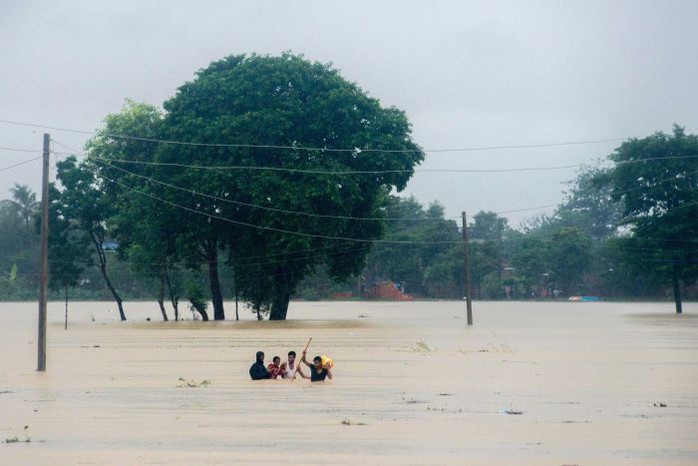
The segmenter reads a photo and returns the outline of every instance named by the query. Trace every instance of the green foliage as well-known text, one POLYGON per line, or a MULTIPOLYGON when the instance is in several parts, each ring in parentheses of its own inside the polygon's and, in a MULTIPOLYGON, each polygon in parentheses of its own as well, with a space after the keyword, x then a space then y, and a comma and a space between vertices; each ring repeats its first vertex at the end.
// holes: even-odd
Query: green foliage
POLYGON ((204 239, 230 249, 238 262, 254 257, 267 266, 239 268, 240 295, 256 308, 271 306, 271 319, 285 319, 288 301, 302 279, 323 263, 330 275, 339 281, 362 270, 368 248, 323 236, 360 238, 366 240, 379 238, 384 230, 381 221, 363 222, 321 216, 382 217, 384 194, 392 189, 402 190, 424 154, 410 139, 410 126, 404 113, 394 108, 384 108, 355 84, 346 81, 329 65, 308 62, 301 57, 287 53, 277 57, 250 55, 229 56, 198 72, 195 80, 180 87, 175 97, 166 102, 165 138, 195 142, 214 141, 222 143, 267 145, 267 147, 243 147, 233 148, 169 145, 162 146, 157 156, 160 162, 186 161, 190 164, 260 166, 300 169, 346 171, 394 171, 369 177, 347 176, 338 180, 337 176, 266 171, 208 171, 204 177, 200 169, 161 169, 159 176, 219 199, 169 191, 166 198, 187 207, 189 212, 180 212, 181 237, 204 239), (249 207, 249 203, 289 211, 309 212, 305 216, 249 207), (373 151, 332 152, 349 147, 362 147, 373 151), (282 149, 273 146, 317 147, 322 150, 282 149), (285 251, 293 251, 295 256, 278 254, 285 251), (403 153, 375 151, 408 150, 403 153), (232 219, 234 223, 221 221, 217 218, 232 219), (257 225, 260 229, 253 229, 244 225, 257 225), (301 234, 289 234, 278 230, 297 232, 301 234))
POLYGON ((561 204, 555 211, 555 223, 560 227, 564 226, 577 228, 591 238, 595 240, 603 240, 611 237, 617 233, 622 214, 622 203, 612 197, 612 189, 604 180, 608 177, 610 172, 607 168, 595 168, 585 167, 577 175, 571 186, 570 190, 561 204))
MULTIPOLYGON (((78 163, 76 156, 71 156, 57 163, 57 178, 62 186, 62 190, 53 189, 52 207, 57 213, 54 218, 59 218, 66 223, 65 229, 74 229, 77 235, 84 235, 85 241, 92 244, 104 280, 118 306, 121 320, 127 320, 122 305, 122 299, 117 292, 107 274, 107 252, 105 246, 107 235, 108 221, 115 215, 116 205, 112 203, 104 190, 100 179, 95 176, 94 169, 89 161, 78 163)), ((54 236, 54 247, 60 247, 61 238, 54 236)), ((71 256, 80 254, 80 248, 78 244, 71 256)), ((72 275, 68 273, 63 276, 69 279, 72 275)))
POLYGON ((0 200, 0 295, 4 299, 28 299, 35 298, 38 287, 38 275, 36 271, 38 243, 38 237, 27 222, 36 211, 35 195, 29 187, 15 184, 10 190, 13 199, 0 200))
POLYGON ((608 157, 616 164, 603 180, 611 187, 613 198, 623 203, 623 222, 630 232, 624 255, 625 262, 639 275, 652 278, 673 286, 677 312, 681 312, 681 297, 680 282, 695 282, 698 278, 698 163, 694 157, 698 152, 698 136, 686 134, 683 128, 675 126, 671 135, 660 132, 642 139, 633 139, 625 142, 608 157))
POLYGON ((200 282, 192 278, 190 278, 185 281, 185 295, 190 303, 190 308, 193 312, 197 312, 201 317, 203 321, 208 321, 209 319, 207 311, 208 305, 207 300, 200 282))
POLYGON ((511 262, 521 280, 526 292, 526 296, 530 296, 535 293, 540 289, 547 289, 550 281, 550 264, 549 245, 540 238, 534 236, 530 236, 523 239, 520 243, 520 249, 512 256, 511 262))
POLYGON ((582 281, 585 273, 591 264, 592 259, 590 238, 581 231, 573 227, 562 227, 553 234, 550 244, 550 267, 553 279, 561 291, 566 295, 583 292, 578 286, 582 281))
POLYGON ((40 204, 36 200, 36 195, 28 186, 15 184, 10 190, 13 199, 9 201, 16 211, 16 212, 25 228, 29 229, 31 221, 40 204))
MULTIPOLYGON (((390 244, 380 243, 375 245, 367 260, 364 275, 367 287, 376 281, 391 280, 401 284, 408 293, 420 295, 428 293, 428 289, 443 288, 434 282, 444 280, 451 283, 443 287, 449 289, 449 293, 462 294, 462 287, 456 292, 452 287, 454 275, 458 276, 457 267, 451 268, 445 264, 455 265, 451 259, 453 245, 446 243, 440 244, 427 242, 457 241, 461 238, 455 221, 445 219, 443 207, 437 203, 425 208, 412 197, 406 198, 391 196, 387 199, 385 214, 387 218, 406 219, 404 220, 387 220, 385 239, 391 241, 410 241, 418 244, 390 244)), ((460 246, 460 266, 462 270, 462 246, 460 246)))
MULTIPOLYGON (((160 109, 128 100, 120 113, 107 116, 104 127, 87 143, 88 159, 80 163, 74 156, 58 162, 57 183, 50 188, 49 262, 52 291, 73 287, 78 298, 103 299, 109 295, 99 283, 103 279, 125 318, 117 288, 130 297, 169 299, 175 308, 181 296, 189 300, 191 309, 207 321, 210 307, 216 319, 223 318, 223 291, 235 290, 259 318, 284 319, 291 296, 320 300, 335 292, 369 288, 376 281, 393 280, 417 297, 461 299, 464 289, 464 259, 460 225, 444 217, 444 208, 437 203, 425 207, 415 199, 398 197, 424 153, 412 142, 407 117, 397 109, 384 107, 329 66, 286 53, 279 57, 233 55, 202 70, 160 109), (264 167, 299 170, 294 172, 232 169, 206 171, 181 165, 264 167), (370 176, 306 173, 302 171, 377 172, 370 176), (147 138, 188 141, 199 145, 157 143, 147 138), (104 247, 109 239, 119 242, 116 252, 104 247), (356 243, 328 237, 364 239, 356 243), (334 151, 349 147, 361 147, 368 150, 334 151), (397 243, 371 242, 383 238, 397 243)), ((534 218, 520 232, 509 228, 505 219, 492 212, 476 212, 469 225, 471 271, 476 299, 537 298, 556 288, 565 296, 579 293, 615 297, 665 298, 671 288, 680 311, 681 284, 690 285, 698 279, 698 163, 698 138, 676 127, 671 135, 662 133, 625 142, 610 156, 613 167, 581 169, 554 215, 534 218)), ((30 226, 33 216, 38 227, 36 195, 26 186, 14 185, 10 199, 0 200, 0 296, 4 299, 32 299, 36 296, 38 235, 30 226)))
MULTIPOLYGON (((49 286, 55 290, 63 290, 70 287, 74 287, 78 284, 84 269, 91 264, 89 237, 78 226, 77 222, 71 219, 68 213, 64 211, 64 206, 61 201, 61 193, 56 189, 55 185, 51 184, 49 194, 49 251, 49 286)), ((37 216, 37 233, 40 229, 40 220, 37 216)))

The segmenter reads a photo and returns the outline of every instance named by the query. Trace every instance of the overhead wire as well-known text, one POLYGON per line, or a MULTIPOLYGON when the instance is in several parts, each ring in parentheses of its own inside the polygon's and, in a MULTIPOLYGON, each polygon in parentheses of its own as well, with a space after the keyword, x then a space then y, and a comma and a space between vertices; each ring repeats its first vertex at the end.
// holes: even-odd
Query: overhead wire
MULTIPOLYGON (((100 157, 92 157, 90 160, 158 166, 174 166, 182 168, 205 169, 213 169, 268 170, 295 173, 305 173, 329 175, 372 174, 381 174, 407 171, 408 170, 382 171, 329 171, 294 169, 279 167, 240 166, 208 166, 146 161, 137 161, 100 157)), ((317 217, 357 220, 381 220, 377 218, 366 218, 346 216, 335 216, 327 214, 315 214, 268 207, 223 198, 196 191, 189 191, 193 193, 226 202, 272 211, 317 217)), ((501 173, 521 171, 535 171, 552 170, 568 168, 584 168, 585 164, 545 167, 526 167, 506 169, 478 169, 470 170, 448 169, 438 169, 433 171, 444 172, 473 173, 501 173)), ((616 162, 618 164, 637 163, 660 160, 698 158, 698 155, 683 156, 656 157, 636 160, 616 162)), ((146 178, 155 183, 164 185, 174 189, 186 191, 186 189, 129 171, 110 163, 110 166, 135 176, 146 178)), ((545 209, 553 207, 559 204, 548 204, 540 206, 494 212, 500 214, 518 213, 545 209)), ((395 218, 388 218, 385 220, 432 220, 428 218, 401 219, 395 218)), ((75 151, 72 155, 79 155, 88 158, 88 154, 75 151)), ((56 143, 67 149, 74 150, 66 145, 54 139, 56 143)), ((422 170, 416 169, 417 172, 433 170, 422 170)), ((458 217, 447 217, 452 220, 458 217)), ((603 161, 600 165, 611 161, 603 161)))
POLYGON ((138 177, 147 181, 153 183, 184 192, 231 204, 280 213, 319 218, 362 221, 430 221, 435 218, 423 217, 363 217, 323 214, 270 207, 257 204, 233 200, 185 188, 158 180, 152 177, 135 173, 112 164, 103 162, 100 158, 91 159, 97 163, 119 170, 131 176, 138 177))
POLYGON ((0 119, 0 123, 13 125, 46 129, 79 134, 94 135, 116 139, 132 140, 165 144, 201 147, 215 147, 276 149, 324 152, 341 152, 360 153, 364 152, 403 153, 410 153, 423 152, 427 153, 484 151, 511 149, 519 149, 553 147, 596 144, 622 141, 629 138, 614 138, 546 143, 501 145, 427 149, 391 149, 369 148, 338 148, 316 147, 293 145, 261 144, 246 144, 199 142, 151 138, 94 131, 79 130, 54 126, 0 119))
MULTIPOLYGON (((263 171, 282 172, 296 174, 308 174, 338 176, 373 175, 416 173, 504 173, 538 171, 547 171, 579 168, 585 165, 576 164, 553 166, 494 169, 406 169, 384 170, 328 170, 306 169, 266 166, 236 165, 196 165, 171 162, 162 162, 140 161, 99 157, 102 160, 131 164, 207 170, 222 171, 230 171, 234 170, 245 171, 263 171)), ((84 157, 88 154, 78 154, 84 157)))
MULTIPOLYGON (((325 248, 310 248, 302 251, 302 254, 294 254, 288 258, 265 261, 255 261, 254 258, 261 259, 269 259, 278 255, 273 254, 262 256, 256 256, 246 257, 244 261, 239 262, 226 260, 217 260, 221 264, 236 270, 255 267, 263 265, 283 264, 305 260, 320 250, 327 249, 333 249, 333 251, 323 255, 331 257, 367 250, 371 248, 367 245, 361 245, 363 246, 350 248, 335 247, 325 248)), ((148 261, 118 260, 119 264, 133 265, 138 266, 171 266, 177 268, 182 265, 185 269, 188 264, 195 265, 202 265, 212 262, 207 260, 195 261, 188 261, 184 260, 176 261, 148 261)), ((70 264, 93 265, 98 268, 97 261, 78 260, 74 261, 68 260, 53 260, 49 259, 49 263, 64 264, 70 264)), ((16 257, 6 255, 2 257, 16 257)))
POLYGON ((263 230, 303 237, 332 240, 365 243, 413 244, 444 244, 460 242, 461 241, 394 241, 379 239, 351 238, 351 237, 325 235, 293 231, 269 226, 257 225, 246 222, 231 219, 217 215, 208 213, 166 200, 137 189, 115 180, 108 178, 103 178, 107 181, 165 204, 187 211, 213 219, 229 223, 254 229, 263 230))
MULTIPOLYGON (((160 199, 148 193, 145 193, 123 184, 109 179, 108 181, 117 183, 126 188, 160 201, 171 204, 176 207, 183 208, 199 214, 206 215, 224 221, 228 221, 253 228, 266 229, 288 234, 294 234, 304 236, 310 235, 310 236, 315 237, 348 241, 373 241, 371 240, 361 240, 356 238, 334 237, 330 237, 323 235, 314 235, 298 232, 294 232, 287 230, 250 224, 244 222, 240 222, 209 214, 194 209, 190 209, 185 206, 181 206, 162 199, 160 199)), ((532 208, 522 209, 516 209, 515 211, 519 212, 529 210, 540 209, 555 206, 551 204, 544 206, 540 206, 532 208)), ((412 241, 389 241, 387 242, 401 244, 405 243, 410 244, 416 244, 412 241)), ((27 163, 42 157, 37 157, 37 158, 20 163, 27 163)), ((436 244, 433 242, 426 242, 426 244, 436 244)), ((638 160, 638 162, 646 161, 647 159, 642 160, 638 160)), ((142 176, 134 173, 130 173, 137 176, 142 176)), ((435 243, 444 243, 442 240, 435 243)), ((66 146, 57 141, 59 145, 66 146)), ((7 167, 4 169, 12 168, 15 166, 7 167)), ((376 242, 382 242, 379 240, 372 240, 376 242)), ((304 213, 294 212, 293 213, 302 214, 304 213)), ((195 193, 199 195, 204 193, 195 193)), ((665 158, 657 158, 661 160, 665 158)), ((509 213, 513 211, 505 211, 509 213)), ((35 152, 37 151, 33 150, 31 151, 35 152)), ((222 197, 220 200, 224 200, 222 197)), ((359 219, 357 217, 353 219, 359 219)), ((387 240, 381 240, 384 242, 387 240)))
MULTIPOLYGON (((122 168, 107 164, 128 174, 140 177, 156 183, 162 184, 168 187, 189 192, 194 194, 216 199, 221 201, 245 205, 251 207, 269 210, 291 214, 319 217, 337 218, 355 220, 377 220, 380 218, 364 217, 331 216, 327 215, 273 208, 247 203, 242 203, 228 199, 202 193, 162 182, 153 178, 131 172, 122 168)), ((499 214, 537 210, 552 207, 558 204, 549 204, 547 205, 539 206, 528 208, 496 212, 494 213, 499 214)), ((643 188, 640 186, 618 192, 615 194, 621 194, 643 188)), ((674 176, 660 181, 660 183, 674 179, 674 176)), ((390 218, 393 220, 410 220, 406 218, 390 218)), ((190 209, 195 213, 203 214, 201 211, 190 209)), ((152 195, 141 192, 141 194, 153 197, 152 195)), ((91 160, 100 161, 97 157, 91 160)), ((66 147, 63 143, 57 142, 62 146, 66 147)), ((132 188, 122 184, 128 189, 132 188)), ((254 228, 252 224, 246 224, 254 228)), ((216 216, 222 219, 223 217, 216 216)), ((108 180, 113 182, 115 180, 108 180)))
MULTIPOLYGON (((443 220, 440 218, 418 217, 414 218, 404 217, 367 217, 345 216, 325 214, 320 214, 276 208, 238 201, 220 197, 170 184, 145 175, 138 174, 114 165, 110 163, 105 163, 99 158, 93 158, 92 160, 116 169, 133 176, 139 177, 148 181, 181 191, 228 203, 282 213, 321 218, 328 218, 348 220, 367 221, 379 221, 383 220, 396 221, 432 221, 443 220)), ((494 212, 496 214, 518 213, 523 212, 543 209, 557 206, 558 204, 548 204, 540 206, 494 212)), ((617 192, 616 194, 622 194, 644 188, 640 186, 617 192)), ((659 181, 658 183, 663 183, 675 179, 673 176, 659 181)), ((451 219, 457 217, 448 217, 443 219, 451 219)))
POLYGON ((0 167, 0 172, 6 171, 15 168, 32 162, 40 159, 44 156, 42 155, 35 157, 24 161, 7 166, 3 167, 0 167))
POLYGON ((41 150, 25 148, 18 148, 12 147, 0 146, 0 150, 14 152, 19 152, 38 153, 42 153, 42 151, 41 150))
MULTIPOLYGON (((379 175, 409 173, 473 173, 477 174, 494 173, 506 173, 562 170, 575 168, 579 169, 591 166, 600 166, 611 163, 611 161, 601 161, 595 165, 583 164, 574 164, 550 166, 504 168, 498 169, 458 169, 454 168, 436 169, 419 169, 373 170, 329 170, 307 169, 267 166, 239 165, 213 165, 187 164, 176 162, 161 162, 110 158, 100 156, 99 159, 104 161, 140 165, 170 167, 202 170, 225 171, 263 171, 282 172, 294 174, 308 174, 336 176, 379 175)), ((657 157, 616 162, 617 165, 631 164, 662 160, 681 159, 697 159, 698 155, 691 155, 687 156, 679 156, 657 157)), ((98 158, 79 152, 55 152, 59 155, 73 155, 83 157, 98 158)))

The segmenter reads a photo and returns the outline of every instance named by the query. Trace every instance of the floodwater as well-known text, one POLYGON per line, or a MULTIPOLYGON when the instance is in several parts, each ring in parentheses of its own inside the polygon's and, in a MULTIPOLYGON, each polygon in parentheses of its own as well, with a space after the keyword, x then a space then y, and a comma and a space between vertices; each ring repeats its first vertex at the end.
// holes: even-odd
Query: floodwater
POLYGON ((418 302, 398 303, 292 302, 288 322, 256 322, 246 309, 241 322, 160 322, 156 303, 125 303, 130 322, 119 323, 112 302, 71 303, 68 331, 63 329, 63 304, 49 303, 48 372, 36 373, 36 303, 0 303, 0 442, 16 438, 20 441, 0 444, 0 465, 54 465, 393 464, 425 465, 446 464, 558 465, 617 464, 698 464, 698 304, 686 304, 684 316, 673 315, 673 304, 475 302, 475 326, 466 328, 464 302, 418 302), (284 357, 288 350, 301 351, 309 336, 314 338, 308 353, 329 355, 335 360, 335 381, 311 385, 307 380, 250 382, 247 372, 257 350, 284 357))

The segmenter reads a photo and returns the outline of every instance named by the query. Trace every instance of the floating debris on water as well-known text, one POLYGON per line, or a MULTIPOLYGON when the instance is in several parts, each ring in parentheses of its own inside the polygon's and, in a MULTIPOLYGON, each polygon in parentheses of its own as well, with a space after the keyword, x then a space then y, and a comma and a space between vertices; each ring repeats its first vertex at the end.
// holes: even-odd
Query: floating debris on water
POLYGON ((211 381, 207 379, 202 380, 201 382, 197 382, 194 380, 187 380, 181 377, 178 380, 184 383, 183 384, 179 384, 178 387, 191 387, 193 388, 201 386, 206 386, 211 384, 211 381))

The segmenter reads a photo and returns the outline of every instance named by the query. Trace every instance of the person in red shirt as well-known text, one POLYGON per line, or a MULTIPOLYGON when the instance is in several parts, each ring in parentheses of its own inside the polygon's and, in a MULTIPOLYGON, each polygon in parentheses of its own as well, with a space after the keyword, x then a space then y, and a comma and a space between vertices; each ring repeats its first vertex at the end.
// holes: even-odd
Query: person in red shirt
POLYGON ((279 356, 273 356, 273 362, 268 365, 267 367, 270 379, 274 379, 281 378, 282 376, 281 361, 279 356))

